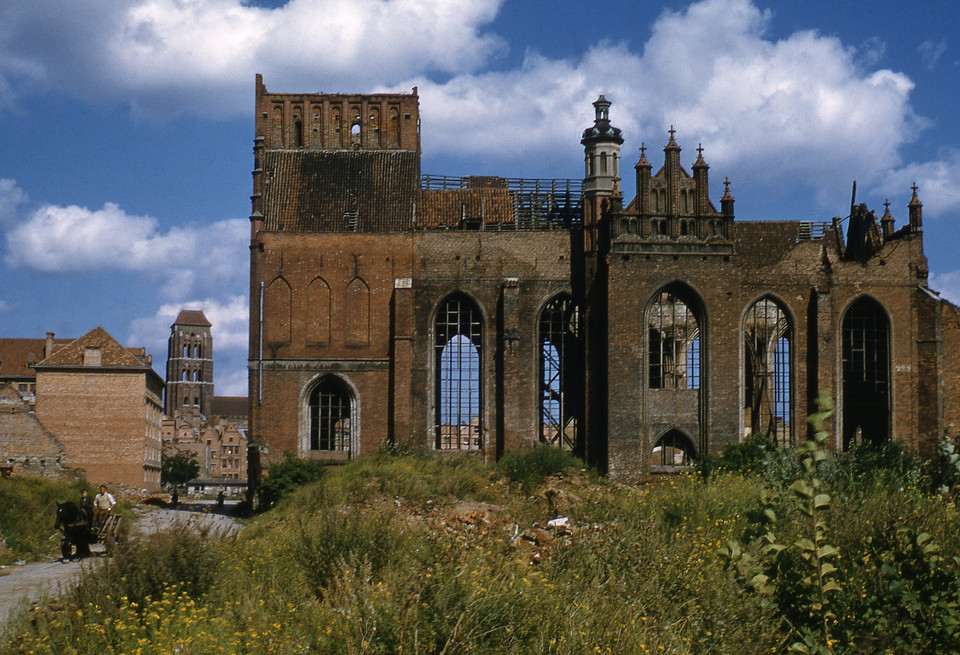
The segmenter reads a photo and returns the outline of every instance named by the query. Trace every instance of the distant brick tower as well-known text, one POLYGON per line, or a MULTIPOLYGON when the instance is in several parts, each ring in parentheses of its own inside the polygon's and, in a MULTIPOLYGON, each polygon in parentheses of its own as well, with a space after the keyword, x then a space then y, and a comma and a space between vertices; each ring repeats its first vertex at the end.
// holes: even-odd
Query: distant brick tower
POLYGON ((166 384, 165 413, 170 416, 198 413, 205 416, 209 414, 213 395, 213 352, 211 330, 211 324, 200 310, 186 310, 181 310, 171 329, 168 345, 166 384))

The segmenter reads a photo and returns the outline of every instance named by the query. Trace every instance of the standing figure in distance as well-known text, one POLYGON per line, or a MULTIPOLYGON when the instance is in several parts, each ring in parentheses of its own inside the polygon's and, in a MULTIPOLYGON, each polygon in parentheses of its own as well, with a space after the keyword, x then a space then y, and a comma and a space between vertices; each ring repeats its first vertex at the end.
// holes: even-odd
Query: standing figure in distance
POLYGON ((92 525, 93 517, 93 505, 86 489, 84 487, 81 491, 79 506, 81 515, 84 521, 87 523, 88 527, 92 525))
POLYGON ((106 485, 101 485, 98 493, 94 500, 93 521, 95 529, 99 530, 110 511, 116 505, 116 501, 112 494, 108 493, 106 485))

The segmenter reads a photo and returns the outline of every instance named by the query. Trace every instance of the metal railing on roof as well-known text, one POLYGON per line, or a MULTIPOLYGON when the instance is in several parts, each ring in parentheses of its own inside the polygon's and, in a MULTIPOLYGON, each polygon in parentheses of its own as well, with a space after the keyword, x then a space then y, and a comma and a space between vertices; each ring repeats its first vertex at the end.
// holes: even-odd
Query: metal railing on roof
POLYGON ((798 241, 808 241, 822 238, 824 234, 833 228, 830 222, 801 221, 799 224, 799 230, 798 241))
POLYGON ((582 223, 583 212, 582 203, 582 180, 576 179, 473 177, 462 177, 423 175, 421 179, 421 190, 430 190, 505 189, 513 200, 514 222, 496 225, 488 224, 485 229, 511 230, 568 228, 582 223))

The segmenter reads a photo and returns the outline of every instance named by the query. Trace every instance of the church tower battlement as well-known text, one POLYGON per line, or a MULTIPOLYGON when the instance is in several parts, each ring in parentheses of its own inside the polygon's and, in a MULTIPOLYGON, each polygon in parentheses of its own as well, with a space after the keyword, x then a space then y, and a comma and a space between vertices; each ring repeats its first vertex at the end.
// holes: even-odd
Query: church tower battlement
POLYGON ((353 150, 395 150, 420 151, 419 103, 416 86, 410 94, 301 94, 269 93, 263 83, 262 76, 258 74, 256 80, 256 136, 262 138, 264 149, 353 150))

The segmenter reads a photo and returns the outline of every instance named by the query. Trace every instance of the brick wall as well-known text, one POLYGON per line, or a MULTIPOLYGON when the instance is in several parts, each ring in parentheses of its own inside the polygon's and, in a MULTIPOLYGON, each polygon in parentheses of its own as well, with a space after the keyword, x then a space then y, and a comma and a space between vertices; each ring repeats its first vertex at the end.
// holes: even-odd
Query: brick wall
POLYGON ((67 466, 86 469, 88 481, 94 484, 123 484, 138 488, 159 489, 161 392, 156 388, 147 389, 145 373, 109 372, 83 373, 45 370, 38 373, 36 417, 65 445, 67 466))

